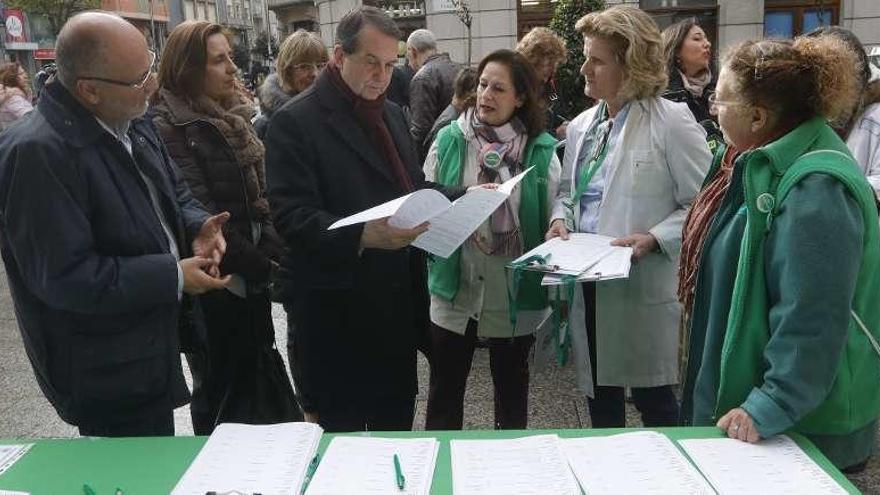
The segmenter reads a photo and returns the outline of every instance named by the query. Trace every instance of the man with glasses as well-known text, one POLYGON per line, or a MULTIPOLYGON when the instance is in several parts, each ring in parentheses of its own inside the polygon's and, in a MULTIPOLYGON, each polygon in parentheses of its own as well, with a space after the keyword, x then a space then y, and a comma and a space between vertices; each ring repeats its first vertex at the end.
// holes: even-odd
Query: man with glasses
POLYGON ((0 246, 24 343, 41 389, 65 421, 78 427, 82 435, 109 436, 174 435, 173 409, 189 400, 179 356, 178 320, 187 296, 223 287, 228 280, 217 277, 217 267, 226 246, 220 229, 229 213, 210 217, 190 194, 149 121, 141 118, 156 87, 154 68, 156 58, 137 29, 116 15, 93 12, 71 17, 57 38, 57 79, 46 86, 37 107, 22 123, 0 136, 0 246))

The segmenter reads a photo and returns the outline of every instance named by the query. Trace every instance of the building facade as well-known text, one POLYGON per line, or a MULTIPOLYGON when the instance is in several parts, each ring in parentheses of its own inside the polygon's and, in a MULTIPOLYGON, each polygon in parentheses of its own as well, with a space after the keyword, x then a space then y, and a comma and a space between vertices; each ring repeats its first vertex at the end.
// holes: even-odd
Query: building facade
MULTIPOLYGON (((698 18, 715 46, 722 48, 743 40, 759 37, 792 37, 820 25, 840 25, 853 31, 870 51, 873 46, 880 46, 880 1, 876 0, 606 0, 606 5, 626 4, 641 8, 652 14, 662 28, 678 20, 693 16, 698 18)), ((532 27, 546 24, 552 15, 557 0, 469 0, 472 17, 470 32, 471 44, 471 63, 475 64, 486 54, 498 48, 512 48, 520 37, 532 27)), ((441 50, 450 52, 453 59, 466 62, 469 31, 456 15, 454 2, 447 0, 402 1, 390 0, 314 0, 317 7, 317 20, 322 38, 327 43, 332 43, 336 25, 341 17, 350 9, 362 3, 384 6, 389 13, 394 10, 388 6, 407 3, 420 5, 424 12, 424 26, 436 34, 441 50)), ((290 2, 295 0, 269 0, 273 2, 290 2)))

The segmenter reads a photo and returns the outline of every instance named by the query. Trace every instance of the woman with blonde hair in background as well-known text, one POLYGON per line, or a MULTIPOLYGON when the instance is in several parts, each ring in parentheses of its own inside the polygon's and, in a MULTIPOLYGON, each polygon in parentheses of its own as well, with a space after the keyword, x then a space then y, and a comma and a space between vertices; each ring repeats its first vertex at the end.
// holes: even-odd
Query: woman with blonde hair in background
POLYGON ((559 65, 565 61, 567 57, 565 44, 561 37, 548 28, 544 27, 535 27, 526 34, 517 44, 516 51, 524 55, 531 64, 536 73, 543 88, 542 96, 547 113, 546 127, 548 132, 555 137, 562 139, 565 135, 565 129, 568 124, 568 119, 560 113, 564 103, 559 98, 555 80, 555 75, 559 65))
MULTIPOLYGON (((585 62, 580 72, 586 77, 586 94, 600 102, 574 119, 568 127, 563 167, 563 178, 547 237, 568 238, 569 232, 600 234, 614 238, 613 245, 632 247, 634 264, 628 279, 577 284, 571 323, 574 339, 587 334, 592 377, 582 377, 579 384, 587 391, 592 427, 621 427, 625 426, 624 387, 631 387, 633 398, 645 426, 672 426, 678 423, 678 402, 672 386, 678 383, 678 356, 680 308, 676 298, 675 285, 682 226, 688 207, 699 189, 711 160, 704 133, 686 106, 659 97, 667 83, 660 31, 647 13, 632 7, 614 7, 582 17, 575 27, 584 37, 585 62)), ((586 362, 588 356, 579 356, 578 362, 586 362)))
POLYGON ((257 135, 263 140, 270 120, 273 113, 295 96, 309 87, 313 84, 317 76, 329 61, 328 50, 317 34, 300 29, 286 37, 280 45, 276 65, 276 73, 268 76, 257 92, 262 114, 254 124, 257 135))

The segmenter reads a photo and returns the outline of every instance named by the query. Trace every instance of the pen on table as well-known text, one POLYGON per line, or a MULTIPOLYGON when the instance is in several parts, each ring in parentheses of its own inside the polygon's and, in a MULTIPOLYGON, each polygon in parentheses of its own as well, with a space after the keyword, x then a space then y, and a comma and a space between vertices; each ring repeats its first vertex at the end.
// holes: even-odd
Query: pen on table
POLYGON ((319 463, 319 454, 315 454, 307 469, 306 475, 304 479, 300 494, 304 494, 306 491, 311 480, 315 473, 319 463))
POLYGON ((402 471, 398 454, 393 454, 393 462, 395 471, 396 483, 399 490, 404 490, 405 484, 405 477, 402 471))

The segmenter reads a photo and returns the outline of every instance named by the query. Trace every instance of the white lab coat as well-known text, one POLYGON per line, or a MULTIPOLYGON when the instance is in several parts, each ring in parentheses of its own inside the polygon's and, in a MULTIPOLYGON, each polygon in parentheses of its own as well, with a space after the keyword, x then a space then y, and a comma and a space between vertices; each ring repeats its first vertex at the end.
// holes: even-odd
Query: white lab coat
MULTIPOLYGON (((628 279, 599 282, 597 288, 597 377, 580 376, 578 383, 588 394, 592 384, 612 386, 652 387, 677 383, 680 309, 676 294, 678 261, 683 223, 691 202, 699 190, 712 160, 703 128, 696 123, 686 105, 656 97, 633 101, 612 156, 601 166, 607 167, 605 187, 599 213, 598 234, 620 237, 633 233, 650 233, 657 239, 661 252, 647 254, 634 266, 628 279)), ((565 218, 562 200, 570 195, 576 180, 576 160, 585 135, 597 125, 597 105, 579 115, 568 126, 561 187, 552 218, 565 218)), ((574 302, 572 325, 573 339, 585 334, 581 292, 579 286, 574 302)), ((574 225, 579 225, 580 207, 576 201, 574 225)), ((576 355, 579 363, 588 362, 588 356, 576 355)), ((586 346, 573 346, 576 352, 586 346)))

